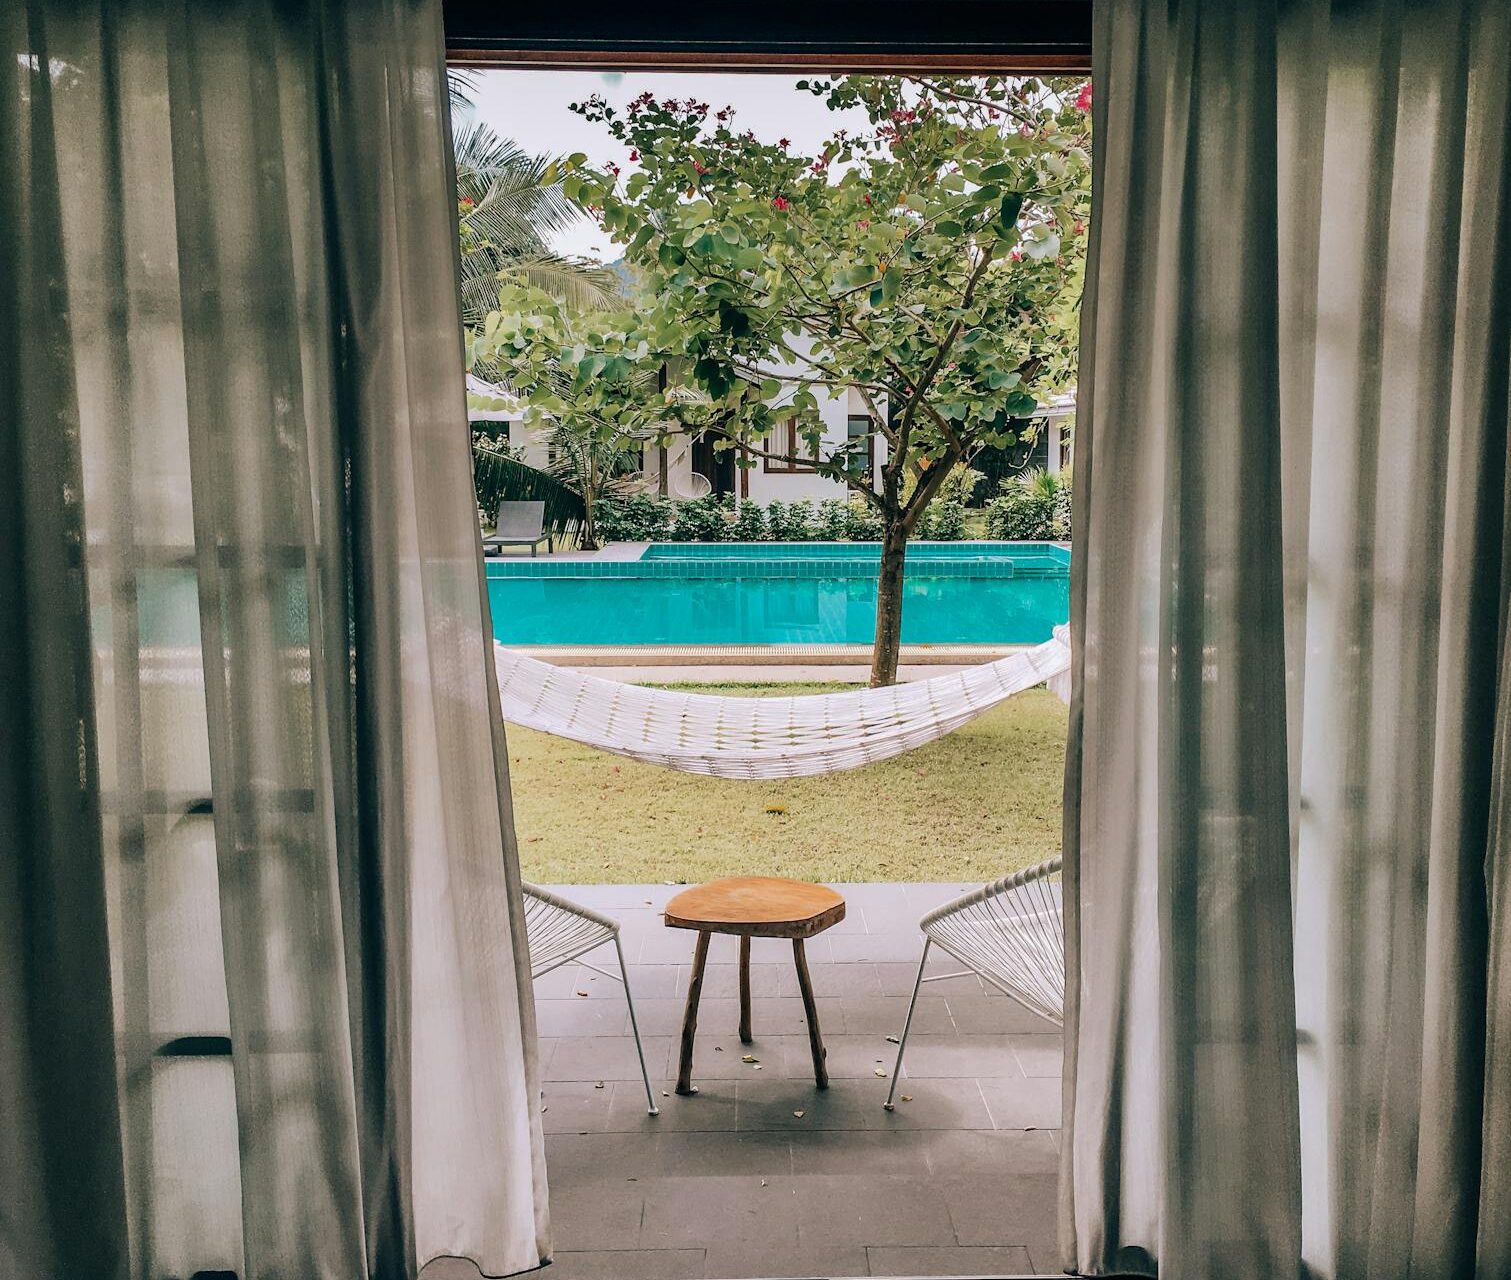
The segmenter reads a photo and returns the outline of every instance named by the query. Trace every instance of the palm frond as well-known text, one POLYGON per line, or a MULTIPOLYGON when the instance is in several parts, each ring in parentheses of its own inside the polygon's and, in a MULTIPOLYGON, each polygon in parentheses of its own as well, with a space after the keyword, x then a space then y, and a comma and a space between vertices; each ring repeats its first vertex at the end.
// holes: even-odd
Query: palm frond
POLYGON ((483 122, 467 117, 459 122, 454 139, 459 200, 470 203, 463 216, 464 246, 461 268, 464 323, 477 326, 496 304, 499 274, 508 270, 577 309, 602 310, 621 300, 620 280, 614 272, 598 264, 551 252, 550 239, 583 216, 551 177, 552 157, 530 154, 483 122))
POLYGON ((585 260, 550 254, 542 254, 510 261, 502 270, 560 299, 568 307, 579 310, 606 310, 624 302, 620 279, 612 269, 585 260))
POLYGON ((552 161, 548 156, 524 157, 520 163, 491 171, 477 171, 480 185, 484 177, 488 184, 475 195, 474 221, 487 233, 490 219, 502 227, 525 221, 540 234, 550 234, 566 229, 582 219, 582 214, 566 197, 559 182, 547 180, 547 171, 552 161))
POLYGON ((498 134, 486 123, 470 118, 463 121, 453 136, 459 197, 473 200, 476 211, 492 207, 499 217, 528 221, 544 233, 562 229, 583 216, 565 197, 558 182, 548 180, 548 171, 555 161, 548 155, 531 155, 513 141, 498 134))
POLYGON ((473 444, 474 481, 477 503, 490 517, 496 512, 500 501, 542 500, 546 503, 545 527, 558 537, 576 533, 584 518, 585 512, 581 496, 549 474, 510 457, 473 444))
POLYGON ((474 69, 468 68, 448 67, 447 75, 450 109, 454 113, 470 110, 475 106, 474 95, 478 86, 478 74, 474 69))

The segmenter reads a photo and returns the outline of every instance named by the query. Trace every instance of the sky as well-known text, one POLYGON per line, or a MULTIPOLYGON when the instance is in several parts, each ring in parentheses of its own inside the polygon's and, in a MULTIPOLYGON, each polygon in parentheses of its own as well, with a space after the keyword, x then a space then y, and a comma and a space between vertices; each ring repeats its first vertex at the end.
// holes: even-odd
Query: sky
MULTIPOLYGON (((799 77, 761 74, 704 74, 495 70, 478 73, 471 95, 479 118, 532 153, 562 155, 584 152, 595 165, 611 160, 629 171, 628 153, 610 138, 602 125, 590 124, 571 112, 568 106, 598 92, 617 108, 649 89, 658 99, 695 97, 716 109, 733 105, 737 129, 752 129, 764 140, 789 137, 797 150, 814 151, 837 127, 856 127, 855 114, 830 111, 822 99, 794 88, 799 77)), ((585 219, 555 237, 552 247, 560 253, 612 261, 620 252, 592 221, 585 219)))

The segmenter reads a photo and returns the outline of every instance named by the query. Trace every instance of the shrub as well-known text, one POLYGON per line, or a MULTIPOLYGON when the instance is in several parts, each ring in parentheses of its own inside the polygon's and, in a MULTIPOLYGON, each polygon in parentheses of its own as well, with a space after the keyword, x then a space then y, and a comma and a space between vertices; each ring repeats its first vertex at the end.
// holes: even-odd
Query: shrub
POLYGON ((1025 485, 1015 482, 1007 482, 997 497, 988 502, 985 509, 986 532, 990 538, 1006 540, 1045 540, 1054 537, 1054 499, 1025 485))
POLYGON ((854 541, 879 541, 882 537, 883 525, 880 513, 862 499, 856 498, 847 504, 845 538, 854 541))
POLYGON ((816 531, 813 524, 814 510, 812 502, 805 499, 787 504, 772 500, 766 511, 767 537, 773 541, 810 541, 815 537, 816 531))
POLYGON ((1059 483, 1053 502, 1052 539, 1062 541, 1070 541, 1072 534, 1072 488, 1070 471, 1061 471, 1059 483))
POLYGON ((745 499, 739 502, 735 519, 730 528, 729 537, 735 542, 753 542, 762 540, 766 532, 766 523, 765 514, 759 503, 750 499, 745 499))
POLYGON ((957 467, 946 479, 936 497, 936 501, 957 501, 961 507, 969 506, 986 478, 982 471, 969 467, 957 467))
POLYGON ((936 498, 923 512, 913 534, 915 538, 938 541, 960 541, 965 537, 966 511, 964 503, 957 498, 936 498))
POLYGON ((1067 472, 1050 473, 1042 469, 1035 469, 1002 484, 999 494, 986 507, 986 526, 989 537, 1013 540, 1064 540, 1070 537, 1070 480, 1067 472))
POLYGON ((815 522, 816 537, 824 541, 842 541, 847 537, 850 516, 848 501, 840 498, 829 498, 821 501, 818 506, 815 522))
POLYGON ((600 539, 605 542, 616 541, 647 542, 667 539, 672 523, 672 505, 671 500, 654 495, 635 494, 606 497, 597 504, 595 518, 600 539))
POLYGON ((729 506, 720 496, 708 495, 703 497, 680 501, 675 506, 671 536, 672 540, 682 542, 717 542, 727 540, 730 528, 729 506))

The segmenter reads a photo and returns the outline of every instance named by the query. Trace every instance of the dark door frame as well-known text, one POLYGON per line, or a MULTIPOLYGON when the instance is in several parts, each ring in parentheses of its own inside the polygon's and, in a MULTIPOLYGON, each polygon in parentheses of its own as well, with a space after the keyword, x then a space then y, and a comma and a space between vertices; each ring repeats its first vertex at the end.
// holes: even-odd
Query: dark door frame
POLYGON ((936 0, 927 6, 916 0, 768 0, 755 23, 748 7, 711 5, 641 5, 585 0, 569 5, 498 4, 496 0, 443 0, 448 56, 452 62, 488 66, 774 72, 813 69, 828 71, 1082 73, 1090 70, 1092 0, 936 0))
MULTIPOLYGON (((586 0, 556 8, 465 0, 443 0, 449 62, 484 67, 725 72, 860 71, 907 73, 1083 74, 1090 71, 1092 0, 937 0, 926 6, 919 0, 771 0, 761 8, 758 38, 752 36, 749 9, 714 6, 642 6, 586 0)), ((660 449, 660 492, 666 493, 666 449, 660 449)), ((742 497, 748 494, 748 470, 741 467, 738 482, 742 497)))

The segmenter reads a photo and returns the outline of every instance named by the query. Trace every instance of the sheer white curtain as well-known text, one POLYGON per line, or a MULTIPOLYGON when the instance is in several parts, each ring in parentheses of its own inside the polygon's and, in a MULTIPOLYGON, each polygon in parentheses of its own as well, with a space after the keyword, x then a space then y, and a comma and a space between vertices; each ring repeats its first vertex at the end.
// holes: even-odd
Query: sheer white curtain
POLYGON ((432 1257, 460 1254, 495 1276, 535 1267, 549 1253, 529 971, 465 428, 448 103, 438 0, 261 1, 165 8, 142 0, 19 0, 0 15, 0 690, 0 1273, 31 1276, 411 1277, 432 1257))
POLYGON ((1072 591, 1077 663, 1066 815, 1067 1069, 1061 1229, 1067 1264, 1091 1274, 1122 1269, 1171 1276, 1431 1277, 1511 1274, 1511 820, 1507 457, 1511 379, 1511 7, 1497 2, 1238 5, 1111 0, 1098 6, 1095 48, 1097 183, 1077 437, 1078 550, 1072 591))

